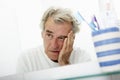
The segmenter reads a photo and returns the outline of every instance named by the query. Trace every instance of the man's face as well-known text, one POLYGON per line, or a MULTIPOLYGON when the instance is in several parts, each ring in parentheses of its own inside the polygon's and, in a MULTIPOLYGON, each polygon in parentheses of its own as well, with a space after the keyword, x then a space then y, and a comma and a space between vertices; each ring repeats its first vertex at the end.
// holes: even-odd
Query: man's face
POLYGON ((47 22, 45 24, 45 29, 42 33, 43 40, 44 44, 45 52, 50 59, 53 60, 58 60, 58 57, 61 50, 63 46, 64 41, 65 37, 66 39, 68 34, 72 29, 72 25, 69 23, 60 23, 62 24, 58 23, 56 23, 51 19, 53 18, 48 18, 47 22))

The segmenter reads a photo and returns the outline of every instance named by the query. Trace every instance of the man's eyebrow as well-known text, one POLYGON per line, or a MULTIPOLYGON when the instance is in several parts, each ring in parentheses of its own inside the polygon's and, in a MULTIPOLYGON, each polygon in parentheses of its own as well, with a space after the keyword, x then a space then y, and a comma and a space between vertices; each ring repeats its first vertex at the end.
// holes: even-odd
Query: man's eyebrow
POLYGON ((46 32, 50 33, 54 33, 52 31, 48 30, 46 30, 46 32))

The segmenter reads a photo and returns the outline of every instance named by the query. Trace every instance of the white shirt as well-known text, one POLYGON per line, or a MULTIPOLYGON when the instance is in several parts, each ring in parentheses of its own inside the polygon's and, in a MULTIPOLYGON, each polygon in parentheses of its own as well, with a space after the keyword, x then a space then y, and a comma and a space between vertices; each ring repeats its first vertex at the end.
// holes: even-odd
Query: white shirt
MULTIPOLYGON (((44 50, 43 46, 42 46, 35 48, 26 52, 22 54, 18 60, 17 69, 17 73, 21 73, 34 71, 46 69, 55 67, 59 67, 59 64, 55 62, 54 62, 48 58, 48 57, 44 51, 44 50)), ((70 57, 70 63, 72 64, 84 62, 89 61, 90 59, 89 55, 79 48, 77 48, 73 49, 73 50, 70 57)))

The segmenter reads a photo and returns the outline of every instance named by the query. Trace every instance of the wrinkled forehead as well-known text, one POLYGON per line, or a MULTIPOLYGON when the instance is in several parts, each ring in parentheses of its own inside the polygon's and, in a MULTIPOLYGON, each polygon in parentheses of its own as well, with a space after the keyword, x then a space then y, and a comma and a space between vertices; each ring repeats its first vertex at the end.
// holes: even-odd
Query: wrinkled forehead
POLYGON ((57 37, 67 38, 67 34, 61 33, 57 32, 59 33, 52 32, 54 31, 46 30, 45 29, 45 33, 53 35, 53 36, 59 38, 57 37))

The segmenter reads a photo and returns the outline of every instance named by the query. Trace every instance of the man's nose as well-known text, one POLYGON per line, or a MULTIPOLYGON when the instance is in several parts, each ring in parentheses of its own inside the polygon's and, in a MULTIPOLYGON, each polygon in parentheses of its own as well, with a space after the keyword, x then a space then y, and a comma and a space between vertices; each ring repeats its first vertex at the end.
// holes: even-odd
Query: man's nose
POLYGON ((59 47, 58 42, 58 40, 54 38, 54 39, 51 40, 51 44, 52 48, 57 49, 59 47))

